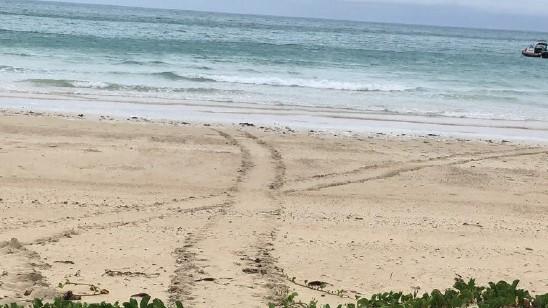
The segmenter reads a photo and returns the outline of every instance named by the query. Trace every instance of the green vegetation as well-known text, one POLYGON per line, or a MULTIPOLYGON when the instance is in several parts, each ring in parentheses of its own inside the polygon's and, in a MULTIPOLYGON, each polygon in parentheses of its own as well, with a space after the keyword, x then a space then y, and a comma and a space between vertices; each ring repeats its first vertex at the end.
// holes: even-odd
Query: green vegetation
MULTIPOLYGON (((447 289, 443 292, 439 290, 435 290, 430 293, 425 293, 421 296, 417 291, 411 294, 405 294, 401 292, 390 292, 375 294, 368 298, 357 298, 351 303, 338 305, 337 308, 456 308, 467 307, 490 308, 505 308, 509 307, 530 308, 548 308, 548 294, 533 296, 527 291, 518 288, 518 279, 512 283, 508 283, 503 281, 496 283, 490 283, 485 287, 477 286, 474 279, 470 279, 467 283, 462 278, 457 278, 452 288, 447 289)), ((271 304, 269 308, 330 308, 330 305, 321 305, 316 301, 304 303, 297 300, 297 294, 293 293, 283 300, 280 305, 271 304)))
MULTIPOLYGON (((511 307, 526 308, 548 308, 548 294, 533 296, 528 291, 518 288, 518 280, 511 283, 504 282, 490 283, 484 287, 476 285, 475 280, 471 279, 467 282, 460 278, 457 278, 453 287, 443 291, 437 290, 421 295, 417 292, 406 294, 399 292, 391 292, 375 294, 368 298, 357 298, 351 303, 338 305, 337 308, 458 308, 467 307, 490 308, 507 308, 511 307)), ((159 299, 152 299, 146 295, 140 302, 133 298, 121 304, 117 302, 113 304, 108 303, 90 304, 58 298, 52 302, 46 302, 36 299, 33 304, 32 308, 166 308, 165 304, 159 299)), ((270 304, 268 308, 330 308, 330 305, 321 305, 316 301, 305 303, 298 301, 296 293, 292 293, 277 304, 270 304)), ((15 304, 0 306, 0 308, 24 308, 24 306, 15 304)), ((175 302, 175 308, 183 308, 182 302, 175 302)))
MULTIPOLYGON (((34 300, 32 307, 35 308, 164 308, 168 307, 159 299, 155 299, 151 301, 150 297, 143 297, 140 302, 133 298, 132 298, 127 302, 122 303, 116 302, 113 304, 103 302, 98 304, 93 304, 83 303, 75 301, 66 300, 59 298, 50 303, 48 302, 44 303, 44 302, 38 299, 34 300)), ((25 308, 26 306, 15 304, 6 305, 0 307, 2 308, 25 308)), ((183 308, 182 302, 176 302, 175 308, 183 308)))

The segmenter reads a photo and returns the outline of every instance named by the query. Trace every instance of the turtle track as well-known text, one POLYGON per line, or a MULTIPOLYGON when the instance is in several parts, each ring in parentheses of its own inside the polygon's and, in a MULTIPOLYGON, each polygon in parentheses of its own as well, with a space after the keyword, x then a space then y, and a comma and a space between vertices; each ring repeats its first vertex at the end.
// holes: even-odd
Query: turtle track
POLYGON ((282 270, 276 265, 277 261, 272 252, 277 235, 277 222, 283 210, 281 199, 281 189, 284 185, 286 168, 281 154, 271 145, 249 132, 240 131, 234 136, 223 131, 214 130, 231 144, 239 148, 241 155, 241 162, 235 182, 226 201, 227 205, 220 214, 210 218, 210 222, 196 232, 187 235, 186 246, 176 249, 175 254, 177 267, 170 289, 170 301, 180 300, 191 307, 202 307, 206 302, 208 306, 233 306, 248 307, 259 306, 285 295, 287 288, 283 285, 282 270))
POLYGON ((400 175, 404 173, 418 171, 424 169, 433 167, 463 165, 468 163, 503 158, 508 158, 544 154, 548 154, 545 149, 537 149, 530 148, 523 150, 517 150, 493 152, 477 152, 470 154, 458 154, 439 157, 423 160, 418 160, 406 162, 397 162, 358 168, 351 171, 312 178, 307 181, 303 181, 299 183, 293 183, 293 187, 284 191, 285 193, 308 192, 317 191, 329 188, 343 186, 351 184, 363 183, 371 181, 386 179, 400 175))

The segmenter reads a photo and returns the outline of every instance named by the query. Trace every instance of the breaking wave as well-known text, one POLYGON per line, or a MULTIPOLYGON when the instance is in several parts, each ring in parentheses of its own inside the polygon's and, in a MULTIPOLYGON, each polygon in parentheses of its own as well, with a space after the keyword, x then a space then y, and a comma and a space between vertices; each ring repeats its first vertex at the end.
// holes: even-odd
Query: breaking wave
POLYGON ((204 77, 192 77, 182 76, 176 73, 172 72, 162 72, 158 73, 153 73, 152 75, 160 77, 166 79, 175 81, 179 80, 183 80, 197 82, 215 82, 216 80, 204 77))
POLYGON ((370 91, 381 92, 399 92, 403 91, 416 90, 416 88, 406 87, 394 84, 392 85, 359 82, 337 81, 317 79, 284 78, 272 77, 251 77, 229 76, 212 76, 211 78, 218 82, 237 83, 244 84, 263 85, 272 86, 291 87, 308 88, 333 90, 366 92, 370 91))
POLYGON ((68 80, 52 79, 28 79, 21 82, 30 83, 34 86, 41 87, 72 88, 75 89, 95 89, 111 91, 132 91, 137 92, 160 93, 228 93, 235 94, 243 92, 239 90, 225 90, 213 88, 201 87, 174 88, 166 87, 156 87, 141 85, 128 85, 112 83, 89 81, 68 80))
POLYGON ((0 65, 0 72, 17 72, 15 73, 24 72, 25 70, 25 69, 17 67, 10 66, 6 65, 0 65))
POLYGON ((283 87, 291 87, 321 89, 347 91, 374 92, 400 92, 418 90, 416 87, 407 87, 396 84, 380 84, 360 82, 337 81, 317 79, 287 78, 269 77, 254 77, 232 76, 217 75, 193 76, 186 76, 180 75, 174 72, 151 73, 152 75, 165 79, 173 81, 208 82, 217 82, 243 84, 283 87))

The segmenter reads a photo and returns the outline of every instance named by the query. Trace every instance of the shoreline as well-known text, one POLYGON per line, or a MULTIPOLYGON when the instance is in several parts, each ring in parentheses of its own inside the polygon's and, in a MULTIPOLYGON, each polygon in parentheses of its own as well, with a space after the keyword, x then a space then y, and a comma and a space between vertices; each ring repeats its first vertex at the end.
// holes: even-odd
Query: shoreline
POLYGON ((196 123, 208 123, 227 124, 250 123, 258 126, 277 127, 288 127, 294 130, 306 131, 311 130, 334 134, 384 134, 396 136, 410 135, 416 137, 433 135, 448 138, 466 138, 470 139, 521 142, 529 144, 548 144, 548 123, 535 121, 496 120, 396 114, 319 107, 315 108, 284 106, 255 106, 226 103, 204 102, 180 102, 176 104, 171 101, 164 104, 154 103, 146 103, 146 99, 139 101, 108 101, 106 97, 97 100, 69 98, 65 96, 38 95, 24 96, 0 96, 0 106, 5 109, 63 113, 68 114, 82 114, 84 109, 87 116, 110 116, 116 118, 124 118, 137 117, 151 120, 182 121, 196 123))

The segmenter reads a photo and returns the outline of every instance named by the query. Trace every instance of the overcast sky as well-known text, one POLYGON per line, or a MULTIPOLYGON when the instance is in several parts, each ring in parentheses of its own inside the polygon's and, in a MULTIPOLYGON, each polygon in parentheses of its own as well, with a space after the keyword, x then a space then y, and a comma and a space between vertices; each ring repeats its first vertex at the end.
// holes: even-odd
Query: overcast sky
POLYGON ((548 32, 548 0, 397 0, 65 0, 69 2, 95 3, 120 5, 166 8, 237 13, 328 18, 384 22, 392 22, 435 25, 511 29, 522 29, 548 32))

